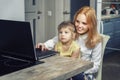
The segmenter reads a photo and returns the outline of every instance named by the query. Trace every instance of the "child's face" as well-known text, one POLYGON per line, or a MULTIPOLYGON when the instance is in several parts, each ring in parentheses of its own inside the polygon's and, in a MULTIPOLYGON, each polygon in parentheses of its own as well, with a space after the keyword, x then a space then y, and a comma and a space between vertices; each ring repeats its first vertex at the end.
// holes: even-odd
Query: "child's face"
POLYGON ((62 28, 59 32, 58 37, 59 35, 59 40, 63 43, 64 43, 68 42, 72 40, 72 33, 69 28, 62 28))

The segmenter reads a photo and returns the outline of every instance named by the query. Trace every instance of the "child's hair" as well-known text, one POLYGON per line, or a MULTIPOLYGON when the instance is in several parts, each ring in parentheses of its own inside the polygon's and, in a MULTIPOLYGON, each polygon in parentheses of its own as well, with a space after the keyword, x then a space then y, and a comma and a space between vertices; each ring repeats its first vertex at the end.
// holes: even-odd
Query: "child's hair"
POLYGON ((58 25, 58 31, 59 31, 63 28, 68 28, 72 33, 73 38, 74 40, 76 35, 75 32, 76 34, 76 29, 74 23, 70 21, 64 21, 58 25))
POLYGON ((76 30, 75 31, 75 27, 73 23, 74 22, 68 21, 63 21, 62 23, 58 25, 58 31, 59 31, 63 28, 69 28, 71 32, 75 32, 76 30))

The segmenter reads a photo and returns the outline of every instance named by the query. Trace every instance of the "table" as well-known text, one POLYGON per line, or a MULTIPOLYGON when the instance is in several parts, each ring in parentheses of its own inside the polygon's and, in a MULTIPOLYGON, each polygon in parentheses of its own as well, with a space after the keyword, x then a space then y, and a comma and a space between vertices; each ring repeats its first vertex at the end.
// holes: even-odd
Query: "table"
POLYGON ((93 67, 93 63, 88 61, 84 61, 80 59, 75 59, 67 57, 61 57, 57 55, 50 57, 40 60, 40 61, 44 61, 44 63, 40 64, 27 68, 11 73, 7 75, 2 76, 1 75, 0 80, 66 80, 66 79, 76 75, 87 70, 88 69, 92 68, 93 67))

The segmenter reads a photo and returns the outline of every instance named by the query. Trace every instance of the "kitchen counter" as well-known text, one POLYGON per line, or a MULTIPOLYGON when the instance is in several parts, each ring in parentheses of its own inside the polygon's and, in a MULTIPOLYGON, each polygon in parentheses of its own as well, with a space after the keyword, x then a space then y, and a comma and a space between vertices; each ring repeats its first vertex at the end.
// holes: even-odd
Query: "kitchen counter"
POLYGON ((102 20, 111 19, 115 18, 119 18, 120 17, 120 13, 119 15, 113 14, 109 15, 102 15, 102 20))
POLYGON ((45 62, 41 64, 40 64, 27 68, 11 73, 0 77, 0 80, 66 80, 66 79, 76 75, 89 69, 93 67, 93 63, 88 61, 84 61, 80 59, 74 59, 66 57, 61 57, 57 55, 50 57, 40 60, 41 61, 45 62))

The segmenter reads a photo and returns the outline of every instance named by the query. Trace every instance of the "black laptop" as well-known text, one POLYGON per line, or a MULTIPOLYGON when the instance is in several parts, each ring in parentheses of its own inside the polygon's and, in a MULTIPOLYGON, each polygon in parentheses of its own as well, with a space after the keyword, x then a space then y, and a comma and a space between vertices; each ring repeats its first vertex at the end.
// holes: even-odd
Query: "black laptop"
POLYGON ((43 52, 39 50, 41 49, 37 49, 37 52, 34 46, 33 41, 31 30, 30 24, 29 22, 19 21, 4 20, 0 20, 0 70, 1 68, 0 72, 0 76, 13 72, 18 70, 32 66, 38 64, 43 63, 45 63, 37 60, 50 56, 54 55, 57 53, 54 51, 49 51, 43 52), (44 55, 45 53, 45 57, 44 55))

